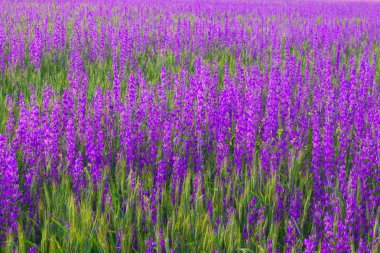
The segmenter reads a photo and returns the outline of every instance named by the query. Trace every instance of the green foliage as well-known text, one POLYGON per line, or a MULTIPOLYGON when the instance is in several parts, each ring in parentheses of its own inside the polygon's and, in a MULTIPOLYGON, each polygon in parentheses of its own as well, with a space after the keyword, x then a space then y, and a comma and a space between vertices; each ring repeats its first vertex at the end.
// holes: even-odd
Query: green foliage
MULTIPOLYGON (((140 252, 145 250, 145 241, 154 237, 158 248, 162 247, 159 240, 163 240, 167 253, 171 249, 181 252, 243 252, 267 252, 269 243, 265 238, 271 238, 273 248, 282 248, 285 234, 283 229, 287 224, 280 224, 290 218, 285 217, 279 221, 275 220, 277 201, 276 186, 281 185, 291 194, 298 187, 305 197, 301 205, 301 217, 295 225, 298 234, 309 233, 312 229, 306 219, 309 209, 312 186, 310 175, 302 170, 307 154, 300 154, 297 158, 293 158, 289 167, 282 165, 277 174, 263 181, 259 174, 260 168, 256 166, 249 172, 241 174, 223 172, 219 175, 205 173, 202 185, 204 189, 193 189, 194 172, 189 171, 181 186, 182 191, 173 191, 173 185, 168 184, 164 186, 161 194, 157 192, 157 223, 152 222, 149 199, 145 197, 139 199, 139 189, 143 184, 145 189, 153 187, 151 183, 152 174, 148 171, 135 178, 124 169, 123 163, 116 167, 114 173, 105 170, 103 183, 96 187, 90 184, 78 194, 73 191, 69 176, 62 174, 59 182, 46 182, 35 189, 41 195, 36 215, 30 218, 20 220, 16 243, 12 243, 12 233, 3 248, 4 252, 18 251, 25 252, 31 247, 41 252, 116 252, 118 233, 120 240, 121 252, 140 252), (249 224, 247 218, 249 204, 252 198, 258 199, 255 208, 262 208, 265 219, 259 221, 253 228, 249 224), (224 197, 233 199, 235 210, 224 217, 223 201, 224 197), (250 232, 247 240, 242 237, 245 224, 250 232), (206 199, 213 202, 213 214, 209 213, 206 199), (25 227, 32 228, 34 232, 24 231, 25 227), (30 242, 38 242, 37 246, 30 242), (174 195, 177 201, 172 201, 174 195), (216 219, 220 220, 218 225, 216 219)), ((296 252, 303 248, 300 240, 294 248, 296 252)), ((21 217, 30 217, 29 212, 25 211, 21 217)), ((292 195, 286 193, 285 198, 292 195)), ((213 171, 212 167, 205 170, 213 171)))

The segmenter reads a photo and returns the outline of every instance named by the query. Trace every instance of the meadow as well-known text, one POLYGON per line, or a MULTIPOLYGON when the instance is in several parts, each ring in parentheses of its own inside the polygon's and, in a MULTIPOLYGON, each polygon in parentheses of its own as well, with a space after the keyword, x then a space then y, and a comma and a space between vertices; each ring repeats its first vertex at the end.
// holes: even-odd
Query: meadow
POLYGON ((380 252, 380 2, 271 2, 232 0, 168 1, 69 0, 0 1, 0 252, 216 252, 274 252, 380 252))

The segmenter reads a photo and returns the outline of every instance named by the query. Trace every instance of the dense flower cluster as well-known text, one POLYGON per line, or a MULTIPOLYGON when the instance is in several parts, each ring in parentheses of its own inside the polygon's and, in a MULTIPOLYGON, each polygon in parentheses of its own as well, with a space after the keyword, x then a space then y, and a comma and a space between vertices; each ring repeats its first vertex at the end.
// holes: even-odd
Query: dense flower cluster
MULTIPOLYGON (((275 4, 234 2, 195 2, 173 3, 165 1, 127 4, 117 1, 95 2, 85 1, 80 6, 74 1, 42 1, 37 4, 18 3, 0 6, 0 59, 1 101, 6 107, 1 113, 0 159, 0 241, 23 226, 21 214, 37 222, 24 229, 29 231, 45 224, 40 219, 41 206, 46 202, 46 185, 69 184, 78 203, 90 191, 102 191, 103 212, 109 204, 120 217, 130 205, 142 212, 130 233, 114 226, 115 249, 120 250, 124 247, 151 252, 190 249, 183 232, 173 237, 166 229, 173 224, 176 216, 168 216, 168 209, 181 209, 188 202, 192 212, 204 212, 210 227, 206 233, 218 236, 233 229, 240 247, 285 252, 367 252, 379 250, 380 182, 380 4, 275 4), (129 176, 131 196, 122 201, 113 195, 120 167, 129 176)), ((227 245, 214 243, 213 250, 227 250, 227 245)), ((189 227, 192 232, 198 223, 188 218, 189 227)), ((78 212, 86 212, 86 208, 77 203, 78 212)), ((109 216, 104 223, 111 223, 109 216)))

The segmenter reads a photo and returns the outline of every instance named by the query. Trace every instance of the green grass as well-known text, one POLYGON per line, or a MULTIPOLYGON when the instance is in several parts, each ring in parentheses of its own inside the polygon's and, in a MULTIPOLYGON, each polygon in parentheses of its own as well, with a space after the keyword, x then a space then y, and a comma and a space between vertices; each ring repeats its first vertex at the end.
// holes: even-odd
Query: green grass
MULTIPOLYGON (((287 193, 283 196, 285 202, 294 192, 295 188, 299 187, 304 197, 301 206, 302 213, 297 227, 298 233, 309 234, 311 228, 307 222, 312 185, 312 177, 302 169, 306 154, 293 162, 291 167, 284 167, 267 180, 261 179, 257 165, 251 172, 253 176, 248 176, 247 172, 239 175, 234 173, 228 174, 224 171, 219 175, 215 175, 212 168, 205 168, 203 181, 204 193, 201 188, 193 189, 194 172, 189 171, 181 185, 182 191, 174 194, 178 200, 172 204, 172 185, 168 184, 163 187, 161 196, 157 194, 157 215, 157 223, 152 222, 148 198, 139 199, 139 189, 141 185, 147 190, 151 189, 153 175, 148 172, 142 173, 140 177, 132 178, 132 174, 128 174, 123 166, 117 166, 112 174, 109 170, 104 171, 105 179, 96 189, 90 185, 82 190, 80 196, 73 192, 69 176, 62 174, 59 181, 54 183, 48 182, 33 187, 34 191, 39 192, 40 198, 36 213, 31 214, 24 210, 20 222, 17 240, 9 240, 4 246, 4 252, 25 252, 30 247, 34 247, 41 252, 116 252, 117 233, 121 231, 121 252, 130 252, 137 240, 137 253, 145 250, 145 241, 152 237, 160 245, 158 235, 162 231, 167 253, 171 249, 181 252, 211 252, 215 250, 219 252, 266 252, 268 245, 266 238, 272 238, 274 248, 282 248, 286 224, 281 224, 290 218, 284 217, 279 221, 275 221, 275 213, 278 202, 275 186, 282 185, 287 193), (249 203, 254 196, 257 200, 256 208, 264 210, 265 219, 253 227, 248 226, 252 231, 247 241, 242 237, 244 226, 248 224, 247 215, 249 203), (223 197, 232 199, 234 211, 229 218, 223 207, 223 197), (211 218, 207 210, 207 200, 212 200, 214 208, 211 218), (192 203, 191 197, 195 190, 196 200, 192 203), (105 180, 108 185, 108 190, 105 194, 104 185, 105 180), (216 225, 216 217, 222 221, 216 225), (38 246, 31 243, 37 242, 38 246)), ((303 247, 300 239, 294 247, 296 253, 303 247)))

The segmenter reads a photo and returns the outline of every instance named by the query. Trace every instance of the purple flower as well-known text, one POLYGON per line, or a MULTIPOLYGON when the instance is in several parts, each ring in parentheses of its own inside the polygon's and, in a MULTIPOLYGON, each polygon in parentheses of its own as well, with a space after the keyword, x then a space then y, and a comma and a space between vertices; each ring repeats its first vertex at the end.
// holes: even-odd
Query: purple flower
POLYGON ((156 246, 157 248, 157 245, 153 238, 149 238, 145 243, 146 247, 146 251, 144 252, 149 253, 156 253, 157 251, 156 246))
POLYGON ((17 222, 18 217, 21 210, 21 192, 19 187, 19 183, 18 166, 16 159, 15 151, 14 147, 7 144, 6 139, 4 135, 0 134, 0 207, 0 240, 3 232, 15 232, 17 228, 18 223, 17 222))

